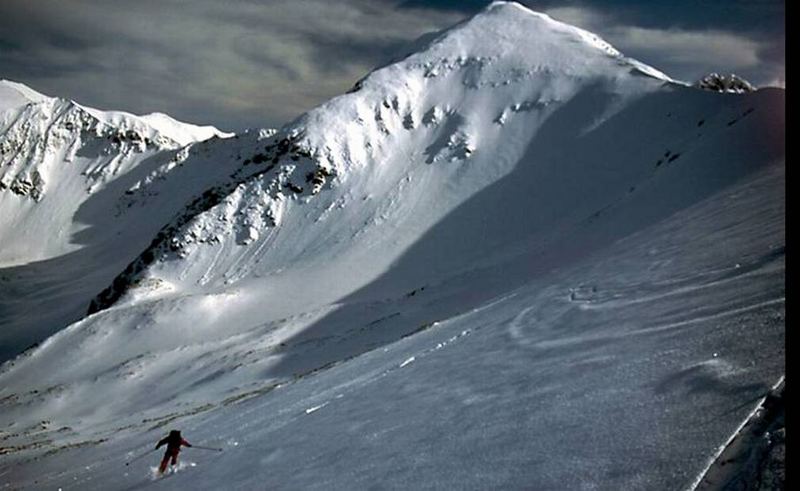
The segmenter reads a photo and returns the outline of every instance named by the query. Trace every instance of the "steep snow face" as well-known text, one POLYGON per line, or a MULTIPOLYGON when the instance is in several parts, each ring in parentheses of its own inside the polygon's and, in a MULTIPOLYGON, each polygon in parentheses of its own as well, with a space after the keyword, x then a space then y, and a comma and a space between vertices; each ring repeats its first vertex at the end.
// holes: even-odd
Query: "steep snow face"
MULTIPOLYGON (((605 454, 593 483, 608 478, 612 488, 686 486, 703 458, 725 439, 739 413, 731 410, 687 447, 668 435, 702 424, 691 404, 720 409, 741 405, 781 368, 783 216, 782 212, 784 91, 770 89, 742 95, 712 93, 677 84, 656 70, 626 58, 596 36, 509 3, 496 2, 480 14, 420 46, 420 51, 366 76, 352 89, 277 131, 200 144, 206 153, 186 155, 184 166, 162 165, 127 189, 146 202, 171 191, 177 176, 189 176, 201 162, 221 162, 219 174, 163 227, 135 260, 94 299, 90 314, 7 365, 0 374, 4 446, 18 456, 82 444, 75 461, 93 457, 92 445, 110 438, 117 459, 166 425, 191 423, 204 438, 223 438, 200 429, 206 425, 262 449, 255 441, 282 434, 292 449, 263 456, 274 463, 314 450, 319 465, 283 478, 300 488, 348 483, 330 476, 342 452, 330 430, 341 427, 361 444, 349 446, 348 461, 367 475, 407 487, 419 462, 391 471, 384 462, 421 452, 441 466, 449 465, 428 436, 445 424, 460 448, 486 448, 483 427, 502 435, 505 463, 463 455, 468 469, 486 473, 486 487, 554 486, 583 474, 548 459, 515 482, 547 424, 570 430, 570 439, 548 438, 543 445, 586 470, 605 454), (426 415, 456 403, 462 418, 436 417, 417 427, 398 409, 390 422, 376 408, 393 393, 426 415), (612 456, 633 455, 627 447, 682 468, 680 476, 658 469, 658 479, 626 473, 612 456), (578 455, 569 444, 596 428, 616 428, 628 397, 636 414, 622 436, 606 432, 578 455), (381 453, 370 444, 386 431, 406 443, 381 453), (333 444, 322 445, 306 432, 302 416, 316 418, 313 428, 333 444), (669 450, 668 458, 641 437, 653 430, 669 450), (743 349, 752 330, 763 336, 758 354, 743 349), (728 350, 725 361, 709 359, 709 351, 722 344, 728 350), (492 414, 506 415, 515 428, 492 424, 492 414), (692 392, 695 375, 712 389, 692 392), (355 415, 371 433, 360 437, 355 415)), ((256 465, 255 458, 233 453, 250 471, 184 482, 194 486, 237 485, 245 490, 274 469, 256 465)), ((100 469, 71 473, 80 486, 101 488, 113 480, 100 469)), ((446 487, 474 475, 450 466, 444 478, 431 466, 422 474, 446 487)))
POLYGON ((79 244, 70 243, 70 236, 79 230, 80 223, 73 223, 73 214, 87 198, 156 154, 215 136, 228 136, 212 127, 197 127, 178 122, 164 115, 156 114, 140 117, 120 112, 106 112, 84 107, 67 100, 47 97, 17 83, 2 81, 0 85, 0 175, 0 202, 4 213, 0 219, 0 265, 19 264, 52 257, 79 248, 79 244), (46 203, 40 203, 47 194, 52 194, 46 203))

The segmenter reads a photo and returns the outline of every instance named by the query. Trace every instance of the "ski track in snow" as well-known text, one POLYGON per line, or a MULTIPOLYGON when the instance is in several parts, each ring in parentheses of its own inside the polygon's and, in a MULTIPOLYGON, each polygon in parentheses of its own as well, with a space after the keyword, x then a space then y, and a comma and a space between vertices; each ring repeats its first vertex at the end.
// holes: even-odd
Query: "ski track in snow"
MULTIPOLYGON (((220 244, 214 244, 210 247, 214 247, 215 251, 212 256, 212 259, 206 270, 203 274, 198 281, 199 286, 203 286, 209 283, 213 277, 213 273, 215 272, 215 268, 222 257, 223 253, 227 252, 224 246, 220 244)), ((186 280, 186 275, 182 279, 186 280)))
MULTIPOLYGON (((419 352, 412 356, 408 357, 402 362, 384 370, 375 375, 365 379, 359 380, 359 384, 350 390, 339 388, 336 389, 341 392, 333 399, 325 401, 319 404, 304 410, 305 414, 310 414, 325 407, 336 399, 340 399, 347 396, 350 391, 361 391, 366 387, 396 373, 419 359, 423 359, 452 344, 471 333, 471 330, 463 330, 458 334, 454 335, 443 341, 437 342, 434 346, 419 352)), ((447 323, 447 320, 442 322, 438 322, 432 327, 437 328, 447 323)), ((383 352, 388 352, 389 348, 382 348, 383 352)), ((358 356, 363 356, 365 353, 358 356)), ((338 366, 339 364, 333 365, 338 366)))
POLYGON ((781 297, 738 308, 732 309, 709 315, 696 317, 681 321, 636 329, 624 332, 594 335, 583 335, 571 337, 562 337, 556 340, 545 340, 536 342, 534 346, 542 348, 549 348, 587 342, 588 341, 605 341, 633 336, 656 333, 684 327, 695 324, 722 319, 740 314, 758 310, 774 305, 785 304, 785 297, 781 297))
MULTIPOLYGON (((762 275, 765 273, 779 271, 779 267, 775 266, 763 267, 727 277, 703 283, 699 282, 695 284, 676 288, 661 293, 657 293, 652 295, 645 295, 634 298, 626 299, 616 299, 595 301, 591 298, 584 300, 574 300, 574 302, 579 304, 580 309, 587 310, 608 309, 626 307, 649 302, 665 299, 669 297, 698 292, 710 288, 714 288, 745 279, 762 275)), ((676 280, 682 282, 687 281, 691 281, 691 278, 687 280, 676 280)), ((738 269, 738 263, 736 269, 738 269)))
POLYGON ((523 324, 522 320, 523 321, 527 316, 535 307, 531 306, 524 309, 516 315, 509 325, 509 331, 513 339, 519 342, 526 338, 523 333, 523 328, 527 326, 527 323, 523 324))
POLYGON ((264 250, 271 242, 273 234, 276 233, 276 229, 271 228, 261 237, 259 237, 259 242, 257 246, 248 250, 239 253, 236 259, 223 275, 229 283, 234 283, 240 280, 246 276, 252 268, 253 263, 257 261, 262 255, 264 250))

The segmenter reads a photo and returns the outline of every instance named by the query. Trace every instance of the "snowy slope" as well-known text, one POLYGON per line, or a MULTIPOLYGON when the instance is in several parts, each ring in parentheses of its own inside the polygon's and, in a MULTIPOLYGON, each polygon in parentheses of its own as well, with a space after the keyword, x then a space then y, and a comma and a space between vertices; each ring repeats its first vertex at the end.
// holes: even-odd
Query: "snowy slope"
MULTIPOLYGON (((594 35, 510 3, 496 2, 473 18, 420 45, 418 51, 363 78, 351 91, 309 112, 277 132, 204 143, 208 156, 188 155, 178 171, 189 177, 200 162, 228 159, 222 172, 163 228, 141 247, 143 252, 94 299, 87 316, 5 366, 0 374, 4 450, 10 457, 1 469, 15 485, 52 485, 89 489, 177 486, 251 489, 265 483, 284 488, 420 487, 603 488, 672 488, 688 486, 749 410, 747 403, 783 373, 783 274, 784 92, 778 89, 723 95, 688 87, 620 53, 594 35), (146 459, 124 469, 124 462, 174 424, 185 429, 190 439, 226 447, 224 454, 191 454, 201 465, 154 484, 148 479, 146 459), (30 474, 31 458, 44 455, 36 477, 30 474)), ((143 178, 130 188, 136 196, 164 196, 176 181, 143 178)))
POLYGON ((135 190, 128 189, 152 173, 164 178, 169 168, 181 165, 188 155, 202 150, 184 145, 214 136, 229 136, 211 127, 197 127, 178 122, 158 114, 140 117, 120 112, 104 112, 82 106, 72 101, 44 96, 21 84, 2 80, 0 87, 0 146, 0 265, 3 269, 0 275, 0 360, 4 360, 77 319, 84 313, 86 303, 133 257, 138 254, 157 230, 197 192, 201 192, 234 164, 227 157, 215 172, 199 171, 217 163, 205 163, 200 158, 194 179, 181 185, 177 180, 170 192, 145 202, 136 198, 135 190))

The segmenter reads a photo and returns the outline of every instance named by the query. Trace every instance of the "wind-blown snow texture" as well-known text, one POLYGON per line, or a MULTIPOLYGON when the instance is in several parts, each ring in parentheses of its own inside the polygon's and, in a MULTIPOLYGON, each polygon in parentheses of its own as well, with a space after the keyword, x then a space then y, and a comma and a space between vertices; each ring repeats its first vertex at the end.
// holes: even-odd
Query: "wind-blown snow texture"
MULTIPOLYGON (((73 166, 68 149, 29 158, 3 175, 22 184, 1 191, 3 257, 0 309, 7 358, 34 341, 45 341, 4 365, 0 377, 1 476, 11 487, 44 486, 81 489, 200 488, 208 489, 412 487, 416 488, 671 489, 689 486, 784 370, 784 90, 766 89, 744 94, 715 93, 687 86, 637 61, 626 58, 598 37, 512 3, 496 2, 470 20, 417 44, 415 52, 366 76, 349 91, 281 128, 188 144, 174 137, 151 148, 130 138, 73 166), (148 470, 157 456, 124 466, 174 426, 194 443, 224 447, 222 454, 186 449, 193 465, 163 481, 151 481, 148 470), (45 183, 35 197, 34 169, 45 183), (22 226, 34 236, 11 237, 22 226)), ((110 120, 69 103, 45 101, 0 113, 5 118, 52 103, 80 127, 102 141, 92 124, 157 140, 166 117, 110 120)))

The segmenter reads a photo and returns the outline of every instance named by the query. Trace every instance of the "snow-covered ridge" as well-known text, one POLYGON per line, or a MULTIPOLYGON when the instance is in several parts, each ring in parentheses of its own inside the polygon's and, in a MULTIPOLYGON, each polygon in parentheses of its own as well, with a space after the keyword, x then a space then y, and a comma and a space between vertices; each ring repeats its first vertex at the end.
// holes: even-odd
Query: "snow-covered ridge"
POLYGON ((0 113, 26 105, 47 102, 53 104, 58 101, 62 103, 71 103, 89 113, 101 123, 121 129, 133 129, 140 130, 145 129, 149 132, 154 131, 182 146, 197 141, 202 141, 214 137, 229 137, 233 134, 224 132, 211 125, 199 126, 179 121, 163 113, 158 112, 142 115, 136 115, 122 111, 110 111, 97 109, 66 100, 47 96, 21 83, 0 79, 0 113))
POLYGON ((126 112, 116 111, 103 111, 81 106, 88 112, 108 125, 115 127, 125 127, 130 120, 141 122, 143 126, 151 128, 156 132, 169 138, 181 146, 194 142, 206 140, 213 137, 226 138, 233 136, 233 133, 224 132, 211 125, 199 126, 181 122, 163 113, 159 112, 138 116, 126 112))
POLYGON ((1 112, 33 102, 42 102, 50 98, 38 92, 23 84, 3 79, 0 79, 0 112, 1 112))
POLYGON ((69 235, 76 231, 72 219, 73 214, 88 197, 135 169, 143 162, 158 154, 211 138, 226 138, 232 136, 211 126, 196 126, 182 123, 160 113, 142 116, 116 111, 102 111, 84 106, 70 100, 46 96, 22 84, 3 80, 0 84, 0 205, 3 211, 0 221, 1 239, 0 264, 17 264, 45 258, 73 249, 69 244, 69 235), (50 193, 54 193, 43 207, 29 207, 27 201, 40 202, 50 193), (49 241, 36 240, 40 235, 54 232, 49 241), (30 247, 31 240, 38 245, 30 247))
POLYGON ((27 105, 0 114, 0 163, 2 170, 0 177, 0 190, 7 188, 16 194, 30 197, 37 201, 43 198, 49 175, 61 173, 55 166, 68 165, 80 157, 105 160, 102 164, 73 171, 83 173, 86 177, 88 191, 93 189, 93 185, 127 170, 125 164, 131 164, 129 157, 134 153, 175 148, 180 144, 151 127, 137 120, 120 118, 113 122, 99 119, 96 115, 71 101, 59 99, 49 99, 27 105))
POLYGON ((17 194, 31 197, 38 201, 42 197, 50 168, 58 162, 72 163, 79 153, 90 154, 93 159, 103 155, 110 157, 105 165, 96 165, 89 169, 80 169, 87 177, 89 189, 101 176, 107 178, 125 170, 124 165, 131 153, 140 153, 150 150, 171 149, 213 137, 230 137, 212 126, 200 127, 179 122, 160 112, 139 117, 125 112, 103 111, 83 106, 69 100, 47 97, 19 83, 0 81, 0 168, 0 190, 7 188, 17 194))

